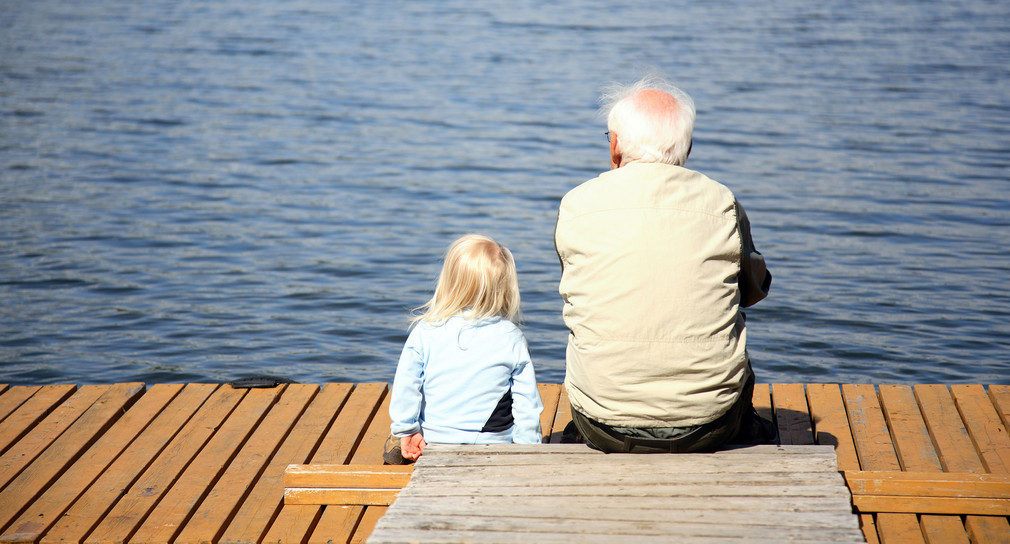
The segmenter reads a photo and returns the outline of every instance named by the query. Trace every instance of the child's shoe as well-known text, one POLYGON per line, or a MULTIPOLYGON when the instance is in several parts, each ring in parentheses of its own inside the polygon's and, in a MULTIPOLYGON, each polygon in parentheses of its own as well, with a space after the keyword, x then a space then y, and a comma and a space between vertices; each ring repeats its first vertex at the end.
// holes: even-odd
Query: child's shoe
POLYGON ((385 443, 383 456, 384 464, 393 465, 403 465, 412 463, 412 461, 406 459, 402 456, 402 452, 400 444, 400 438, 393 435, 390 435, 385 443))

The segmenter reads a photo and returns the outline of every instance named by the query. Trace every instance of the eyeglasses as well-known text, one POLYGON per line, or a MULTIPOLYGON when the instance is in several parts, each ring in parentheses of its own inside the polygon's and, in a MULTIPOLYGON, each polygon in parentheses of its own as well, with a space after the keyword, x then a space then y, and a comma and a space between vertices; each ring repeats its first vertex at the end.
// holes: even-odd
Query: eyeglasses
POLYGON ((610 141, 610 131, 607 131, 603 133, 606 137, 609 144, 610 141))

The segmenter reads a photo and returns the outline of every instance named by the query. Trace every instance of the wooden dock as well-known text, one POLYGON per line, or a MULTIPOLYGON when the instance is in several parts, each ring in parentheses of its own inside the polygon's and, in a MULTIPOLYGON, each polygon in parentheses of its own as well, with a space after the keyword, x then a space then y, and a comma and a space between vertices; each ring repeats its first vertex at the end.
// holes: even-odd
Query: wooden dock
MULTIPOLYGON (((387 384, 284 385, 269 389, 239 389, 217 384, 106 385, 0 386, 0 543, 25 542, 307 543, 364 542, 387 509, 381 506, 324 506, 283 504, 283 472, 290 463, 381 465, 381 448, 388 433, 387 384)), ((755 390, 755 406, 778 424, 783 445, 834 445, 838 464, 854 492, 864 534, 869 542, 1010 542, 1010 499, 1005 495, 1010 466, 1010 385, 941 385, 759 384, 755 390), (908 479, 894 482, 904 472, 908 479)), ((557 442, 570 414, 562 386, 541 384, 545 410, 541 421, 548 442, 557 442)))

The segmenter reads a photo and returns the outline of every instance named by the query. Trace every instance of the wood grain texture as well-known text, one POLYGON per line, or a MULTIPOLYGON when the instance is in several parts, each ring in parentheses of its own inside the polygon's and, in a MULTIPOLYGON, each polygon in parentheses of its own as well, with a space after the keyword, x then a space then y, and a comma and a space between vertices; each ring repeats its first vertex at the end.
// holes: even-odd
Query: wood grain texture
POLYGON ((456 537, 521 541, 557 531, 576 541, 606 535, 619 540, 666 536, 688 541, 701 537, 851 542, 863 542, 856 517, 850 511, 849 494, 838 471, 832 446, 800 446, 796 453, 786 446, 760 446, 710 454, 646 455, 601 455, 581 445, 553 446, 543 453, 524 445, 454 446, 431 445, 415 466, 413 478, 375 528, 368 542, 393 542, 411 532, 415 541, 447 542, 456 537), (782 523, 776 512, 793 512, 802 523, 782 523))

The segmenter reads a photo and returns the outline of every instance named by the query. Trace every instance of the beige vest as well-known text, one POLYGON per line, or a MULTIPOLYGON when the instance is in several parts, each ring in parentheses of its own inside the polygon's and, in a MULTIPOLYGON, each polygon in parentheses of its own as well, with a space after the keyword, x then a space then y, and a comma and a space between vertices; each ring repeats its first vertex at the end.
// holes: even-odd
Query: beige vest
POLYGON ((741 238, 733 195, 729 189, 699 173, 672 165, 633 163, 608 172, 573 189, 561 201, 555 236, 556 247, 564 268, 559 290, 564 300, 563 319, 570 330, 565 384, 573 407, 598 422, 617 427, 682 427, 708 423, 726 412, 737 399, 749 371, 746 354, 744 320, 739 311, 738 275, 741 268, 741 238))

